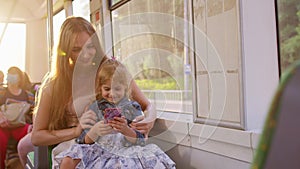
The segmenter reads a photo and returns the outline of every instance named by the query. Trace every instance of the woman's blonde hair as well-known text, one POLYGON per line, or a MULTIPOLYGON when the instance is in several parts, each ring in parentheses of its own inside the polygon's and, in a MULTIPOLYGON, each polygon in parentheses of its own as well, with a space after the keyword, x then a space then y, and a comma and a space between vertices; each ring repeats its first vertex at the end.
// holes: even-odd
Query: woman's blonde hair
POLYGON ((71 61, 70 55, 75 44, 76 39, 81 32, 86 32, 91 38, 93 44, 96 49, 96 53, 94 59, 95 65, 99 65, 101 61, 104 57, 104 53, 100 46, 100 42, 97 35, 95 30, 91 23, 83 18, 79 17, 69 17, 63 23, 60 30, 59 41, 58 43, 55 57, 53 59, 51 71, 44 83, 42 89, 46 86, 51 86, 52 95, 50 112, 51 111, 49 127, 50 130, 61 129, 69 127, 68 123, 70 120, 70 113, 66 113, 68 104, 71 102, 72 96, 72 80, 74 69, 74 65, 71 61))
POLYGON ((101 86, 107 82, 110 81, 112 86, 115 84, 120 84, 124 86, 125 86, 125 94, 128 98, 129 97, 130 89, 130 84, 132 80, 132 78, 130 74, 127 70, 125 66, 118 61, 113 59, 109 59, 104 62, 103 63, 100 68, 97 75, 96 86, 97 99, 101 99, 102 97, 101 90, 101 86))

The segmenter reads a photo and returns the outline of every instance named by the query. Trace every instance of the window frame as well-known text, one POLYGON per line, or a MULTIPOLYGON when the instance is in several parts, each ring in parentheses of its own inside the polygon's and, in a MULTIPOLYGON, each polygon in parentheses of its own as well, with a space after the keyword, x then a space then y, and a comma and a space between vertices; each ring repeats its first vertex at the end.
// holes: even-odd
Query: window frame
MULTIPOLYGON (((274 57, 278 58, 277 49, 276 36, 274 33, 275 26, 274 18, 275 18, 273 1, 261 2, 261 5, 256 12, 252 12, 256 3, 245 1, 239 1, 240 13, 240 27, 241 41, 239 45, 241 45, 241 74, 240 84, 242 84, 241 88, 243 96, 243 100, 240 101, 241 107, 244 123, 238 126, 233 126, 226 124, 221 126, 235 129, 248 130, 252 130, 261 129, 269 106, 270 101, 273 95, 273 91, 275 90, 278 83, 278 59, 274 59, 274 57), (260 78, 260 84, 258 87, 255 78, 260 78), (257 25, 257 22, 265 22, 265 25, 257 25), (268 78, 261 78, 265 75, 268 75, 268 78), (258 32, 253 36, 252 32, 258 32), (252 63, 259 63, 258 65, 250 64, 252 63), (257 73, 259 72, 265 72, 265 74, 257 73), (266 64, 271 65, 266 67, 266 64), (264 56, 262 60, 262 56, 264 56)), ((111 10, 108 5, 107 7, 103 6, 104 16, 104 20, 109 15, 111 19, 111 10)), ((206 120, 203 124, 192 122, 193 125, 211 125, 217 127, 221 124, 208 124, 206 120)), ((105 38, 109 43, 113 44, 113 37, 109 39, 105 38)), ((113 22, 111 21, 105 20, 104 24, 113 22)), ((190 123, 187 119, 185 122, 190 123)), ((112 27, 110 27, 110 31, 112 31, 112 27)), ((194 99, 192 104, 195 104, 194 99)))
POLYGON ((114 10, 121 6, 131 0, 108 0, 109 2, 109 6, 110 10, 114 10))
MULTIPOLYGON (((236 0, 237 4, 236 6, 238 11, 237 18, 237 28, 238 32, 237 32, 239 39, 238 38, 239 43, 237 47, 238 47, 238 57, 239 61, 237 69, 238 76, 239 96, 239 104, 237 105, 239 110, 239 117, 240 115, 239 121, 230 122, 222 120, 222 115, 220 115, 220 119, 213 119, 201 117, 197 114, 200 112, 199 108, 200 96, 198 96, 198 89, 199 91, 198 82, 198 76, 199 76, 196 62, 197 52, 197 45, 195 39, 195 26, 193 27, 192 32, 193 37, 194 49, 192 59, 193 81, 193 108, 194 112, 193 113, 193 119, 194 123, 206 124, 214 126, 218 126, 230 128, 237 129, 245 130, 246 126, 245 127, 245 122, 244 99, 244 88, 242 80, 243 78, 243 69, 242 65, 243 61, 242 44, 242 33, 241 26, 242 22, 241 17, 241 9, 242 7, 240 2, 236 0)), ((228 77, 229 73, 227 72, 233 71, 224 68, 222 74, 225 76, 224 81, 228 81, 228 77)), ((206 73, 208 77, 209 86, 213 87, 211 83, 211 79, 209 79, 209 76, 213 74, 206 68, 206 73)), ((195 20, 195 15, 194 11, 190 10, 193 19, 193 25, 196 25, 195 20)), ((224 99, 224 109, 226 104, 224 99)), ((228 94, 227 90, 225 87, 226 92, 224 92, 228 94)), ((209 95, 212 92, 208 91, 209 95)), ((194 9, 194 6, 190 7, 194 9)), ((210 43, 206 44, 209 45, 210 43)), ((211 104, 207 105, 210 106, 211 104)))

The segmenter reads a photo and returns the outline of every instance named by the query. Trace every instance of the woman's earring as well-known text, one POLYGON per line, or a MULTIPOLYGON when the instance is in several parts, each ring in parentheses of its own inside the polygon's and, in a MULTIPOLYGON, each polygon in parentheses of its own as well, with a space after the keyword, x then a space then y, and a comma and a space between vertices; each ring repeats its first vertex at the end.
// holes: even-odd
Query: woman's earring
POLYGON ((73 59, 72 61, 71 57, 69 57, 69 64, 72 65, 74 64, 73 59))

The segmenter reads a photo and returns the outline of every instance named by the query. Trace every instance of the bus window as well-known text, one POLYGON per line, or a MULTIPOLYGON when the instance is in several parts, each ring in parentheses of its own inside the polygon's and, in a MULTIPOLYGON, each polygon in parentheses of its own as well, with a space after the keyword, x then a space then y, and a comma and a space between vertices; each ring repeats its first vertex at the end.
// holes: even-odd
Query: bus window
POLYGON ((114 56, 126 64, 129 70, 135 79, 136 83, 156 107, 159 117, 178 118, 178 114, 184 120, 192 121, 192 89, 190 61, 190 55, 189 51, 184 44, 184 25, 181 24, 184 17, 184 1, 136 0, 132 0, 111 11, 112 20, 113 42, 113 46, 114 56))
POLYGON ((7 23, 7 27, 5 29, 6 23, 0 23, 0 32, 2 36, 1 35, 0 48, 0 70, 1 70, 5 73, 7 72, 8 68, 12 66, 16 66, 23 70, 25 69, 25 57, 26 37, 26 28, 25 24, 21 23, 7 23))
POLYGON ((80 16, 84 18, 89 21, 90 21, 90 12, 89 1, 87 0, 75 0, 72 2, 73 6, 73 15, 76 16, 80 16))
POLYGON ((64 21, 66 17, 65 16, 65 11, 64 9, 62 10, 55 15, 54 14, 53 21, 53 34, 54 46, 56 46, 58 42, 59 34, 60 29, 62 24, 64 21))
POLYGON ((162 112, 158 117, 172 117, 180 113, 179 119, 183 119, 189 121, 191 116, 195 122, 215 124, 236 128, 243 128, 244 123, 243 112, 241 107, 242 101, 242 87, 240 83, 241 73, 241 60, 239 10, 239 0, 223 1, 192 1, 195 3, 189 3, 190 1, 133 0, 123 3, 119 6, 112 8, 111 15, 112 21, 113 47, 114 55, 125 63, 135 78, 136 82, 146 95, 156 106, 157 110, 162 112), (192 80, 195 75, 195 81, 192 80))
POLYGON ((279 33, 280 63, 281 72, 284 72, 289 65, 296 61, 300 59, 300 45, 299 41, 300 37, 300 18, 299 14, 300 10, 299 9, 300 5, 299 1, 295 0, 286 1, 282 0, 278 0, 277 2, 276 0, 278 11, 277 16, 279 29, 278 30, 279 33))

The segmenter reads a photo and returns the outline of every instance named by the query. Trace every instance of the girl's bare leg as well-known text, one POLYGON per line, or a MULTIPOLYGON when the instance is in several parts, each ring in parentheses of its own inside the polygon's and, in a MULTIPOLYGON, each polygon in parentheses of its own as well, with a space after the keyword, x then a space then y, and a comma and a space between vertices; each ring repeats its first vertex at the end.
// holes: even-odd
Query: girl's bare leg
POLYGON ((60 165, 60 169, 75 169, 77 165, 80 161, 80 159, 73 159, 70 157, 64 157, 60 165))

